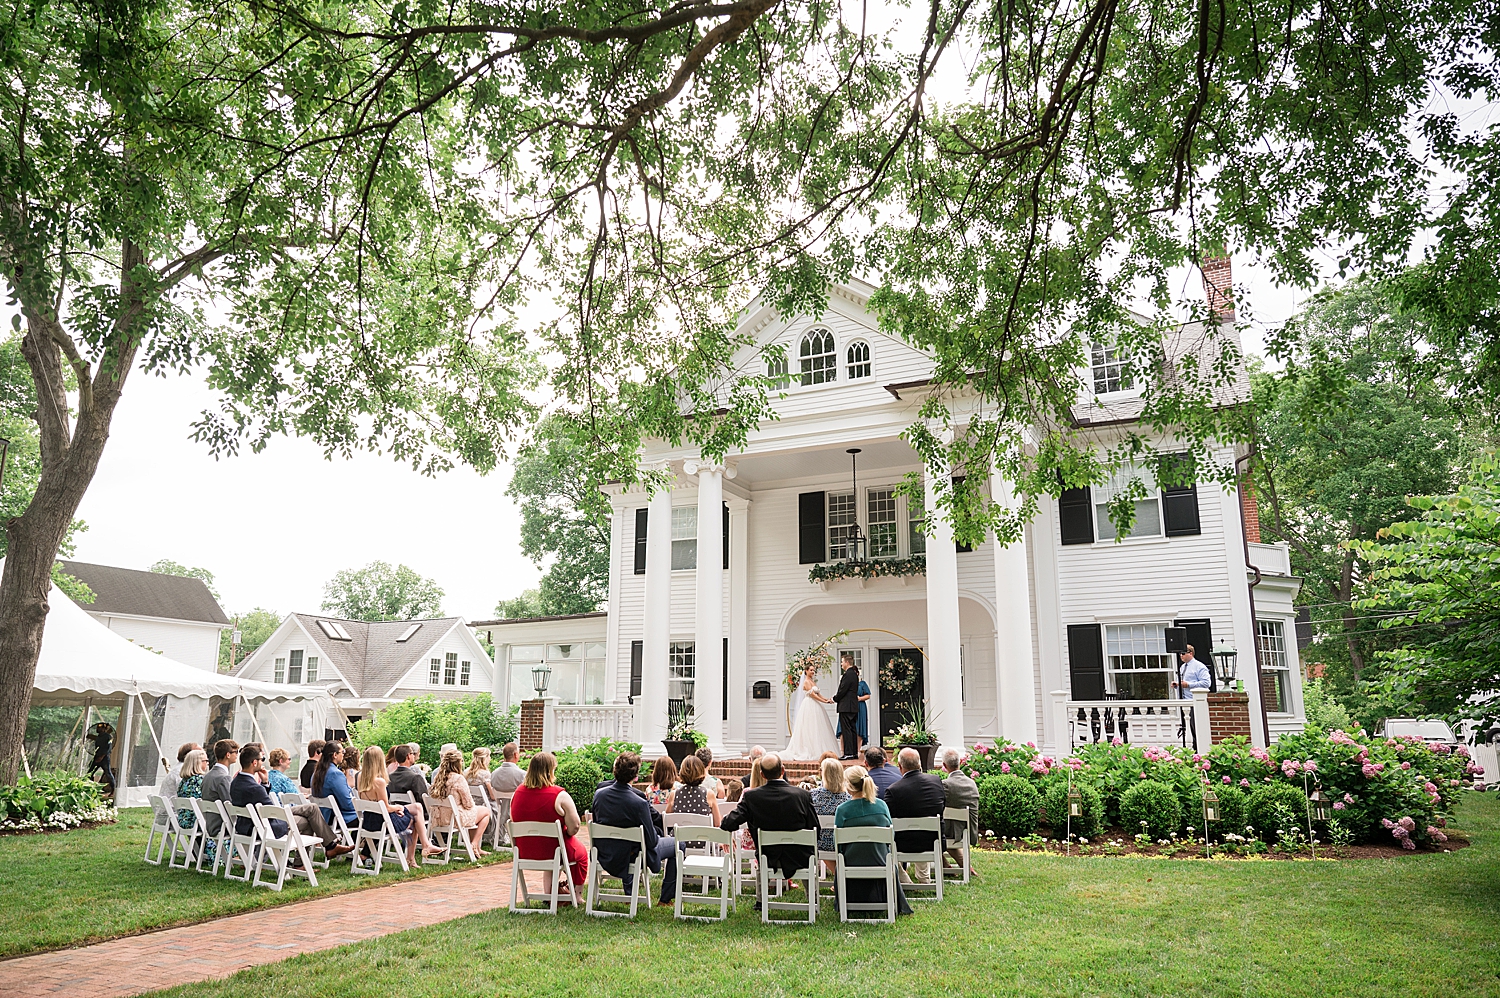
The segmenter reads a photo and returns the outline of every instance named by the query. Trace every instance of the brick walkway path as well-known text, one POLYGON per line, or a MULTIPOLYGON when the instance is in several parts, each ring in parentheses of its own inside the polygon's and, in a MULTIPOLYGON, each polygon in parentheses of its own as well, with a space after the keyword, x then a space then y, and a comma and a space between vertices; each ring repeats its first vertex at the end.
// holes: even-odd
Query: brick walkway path
POLYGON ((222 978, 246 968, 451 919, 508 905, 512 866, 506 863, 348 893, 338 894, 78 948, 25 956, 0 962, 0 996, 19 998, 66 995, 70 998, 119 998, 191 982, 222 978))

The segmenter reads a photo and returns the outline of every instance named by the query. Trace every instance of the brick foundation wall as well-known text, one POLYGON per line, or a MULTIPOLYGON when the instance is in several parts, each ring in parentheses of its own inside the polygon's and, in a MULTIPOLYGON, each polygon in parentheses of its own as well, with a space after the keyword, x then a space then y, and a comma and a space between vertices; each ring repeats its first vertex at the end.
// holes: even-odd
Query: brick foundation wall
POLYGON ((520 709, 518 746, 521 753, 541 751, 543 740, 544 712, 544 701, 539 699, 521 701, 520 709))
POLYGON ((1212 744, 1217 744, 1232 736, 1243 736, 1249 738, 1252 734, 1248 694, 1241 692, 1219 692, 1208 694, 1208 703, 1212 744))

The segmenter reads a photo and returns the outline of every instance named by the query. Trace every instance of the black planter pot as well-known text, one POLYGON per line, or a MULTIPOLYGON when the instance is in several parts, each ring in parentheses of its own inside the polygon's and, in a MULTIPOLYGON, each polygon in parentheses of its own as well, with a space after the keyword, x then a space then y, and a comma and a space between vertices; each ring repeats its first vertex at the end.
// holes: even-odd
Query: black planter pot
POLYGON ((938 745, 929 743, 930 744, 914 745, 903 744, 898 747, 898 751, 907 748, 911 748, 917 751, 921 760, 922 771, 926 772, 934 769, 934 760, 938 745))
POLYGON ((696 743, 692 740, 664 740, 663 745, 668 755, 676 765, 680 766, 684 759, 696 750, 696 743))

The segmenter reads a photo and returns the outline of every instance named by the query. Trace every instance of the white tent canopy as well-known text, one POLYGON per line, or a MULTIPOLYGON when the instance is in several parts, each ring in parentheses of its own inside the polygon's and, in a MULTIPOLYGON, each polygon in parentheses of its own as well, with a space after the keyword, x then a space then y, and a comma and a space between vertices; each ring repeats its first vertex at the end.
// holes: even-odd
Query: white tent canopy
POLYGON ((33 693, 33 706, 121 707, 117 738, 118 804, 140 805, 167 767, 174 768, 175 746, 186 741, 206 743, 217 737, 262 741, 288 748, 296 757, 307 738, 321 737, 327 719, 336 708, 323 687, 273 684, 210 673, 173 660, 128 641, 93 618, 54 586, 51 592, 33 693))

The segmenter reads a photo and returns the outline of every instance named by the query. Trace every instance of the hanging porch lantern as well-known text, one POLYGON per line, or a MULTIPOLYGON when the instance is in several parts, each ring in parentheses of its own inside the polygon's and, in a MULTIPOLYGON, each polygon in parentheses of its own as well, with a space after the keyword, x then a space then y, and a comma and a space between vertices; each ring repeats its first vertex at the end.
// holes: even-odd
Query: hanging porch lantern
POLYGON ((1314 789, 1309 796, 1309 802, 1314 820, 1325 822, 1331 818, 1330 801, 1319 789, 1314 789))
POLYGON ((1076 787, 1070 786, 1067 796, 1069 818, 1081 818, 1084 816, 1083 805, 1083 798, 1080 790, 1076 787))
POLYGON ((1219 805, 1219 799, 1211 787, 1205 785, 1203 795, 1204 818, 1206 823, 1219 821, 1221 816, 1219 805))

